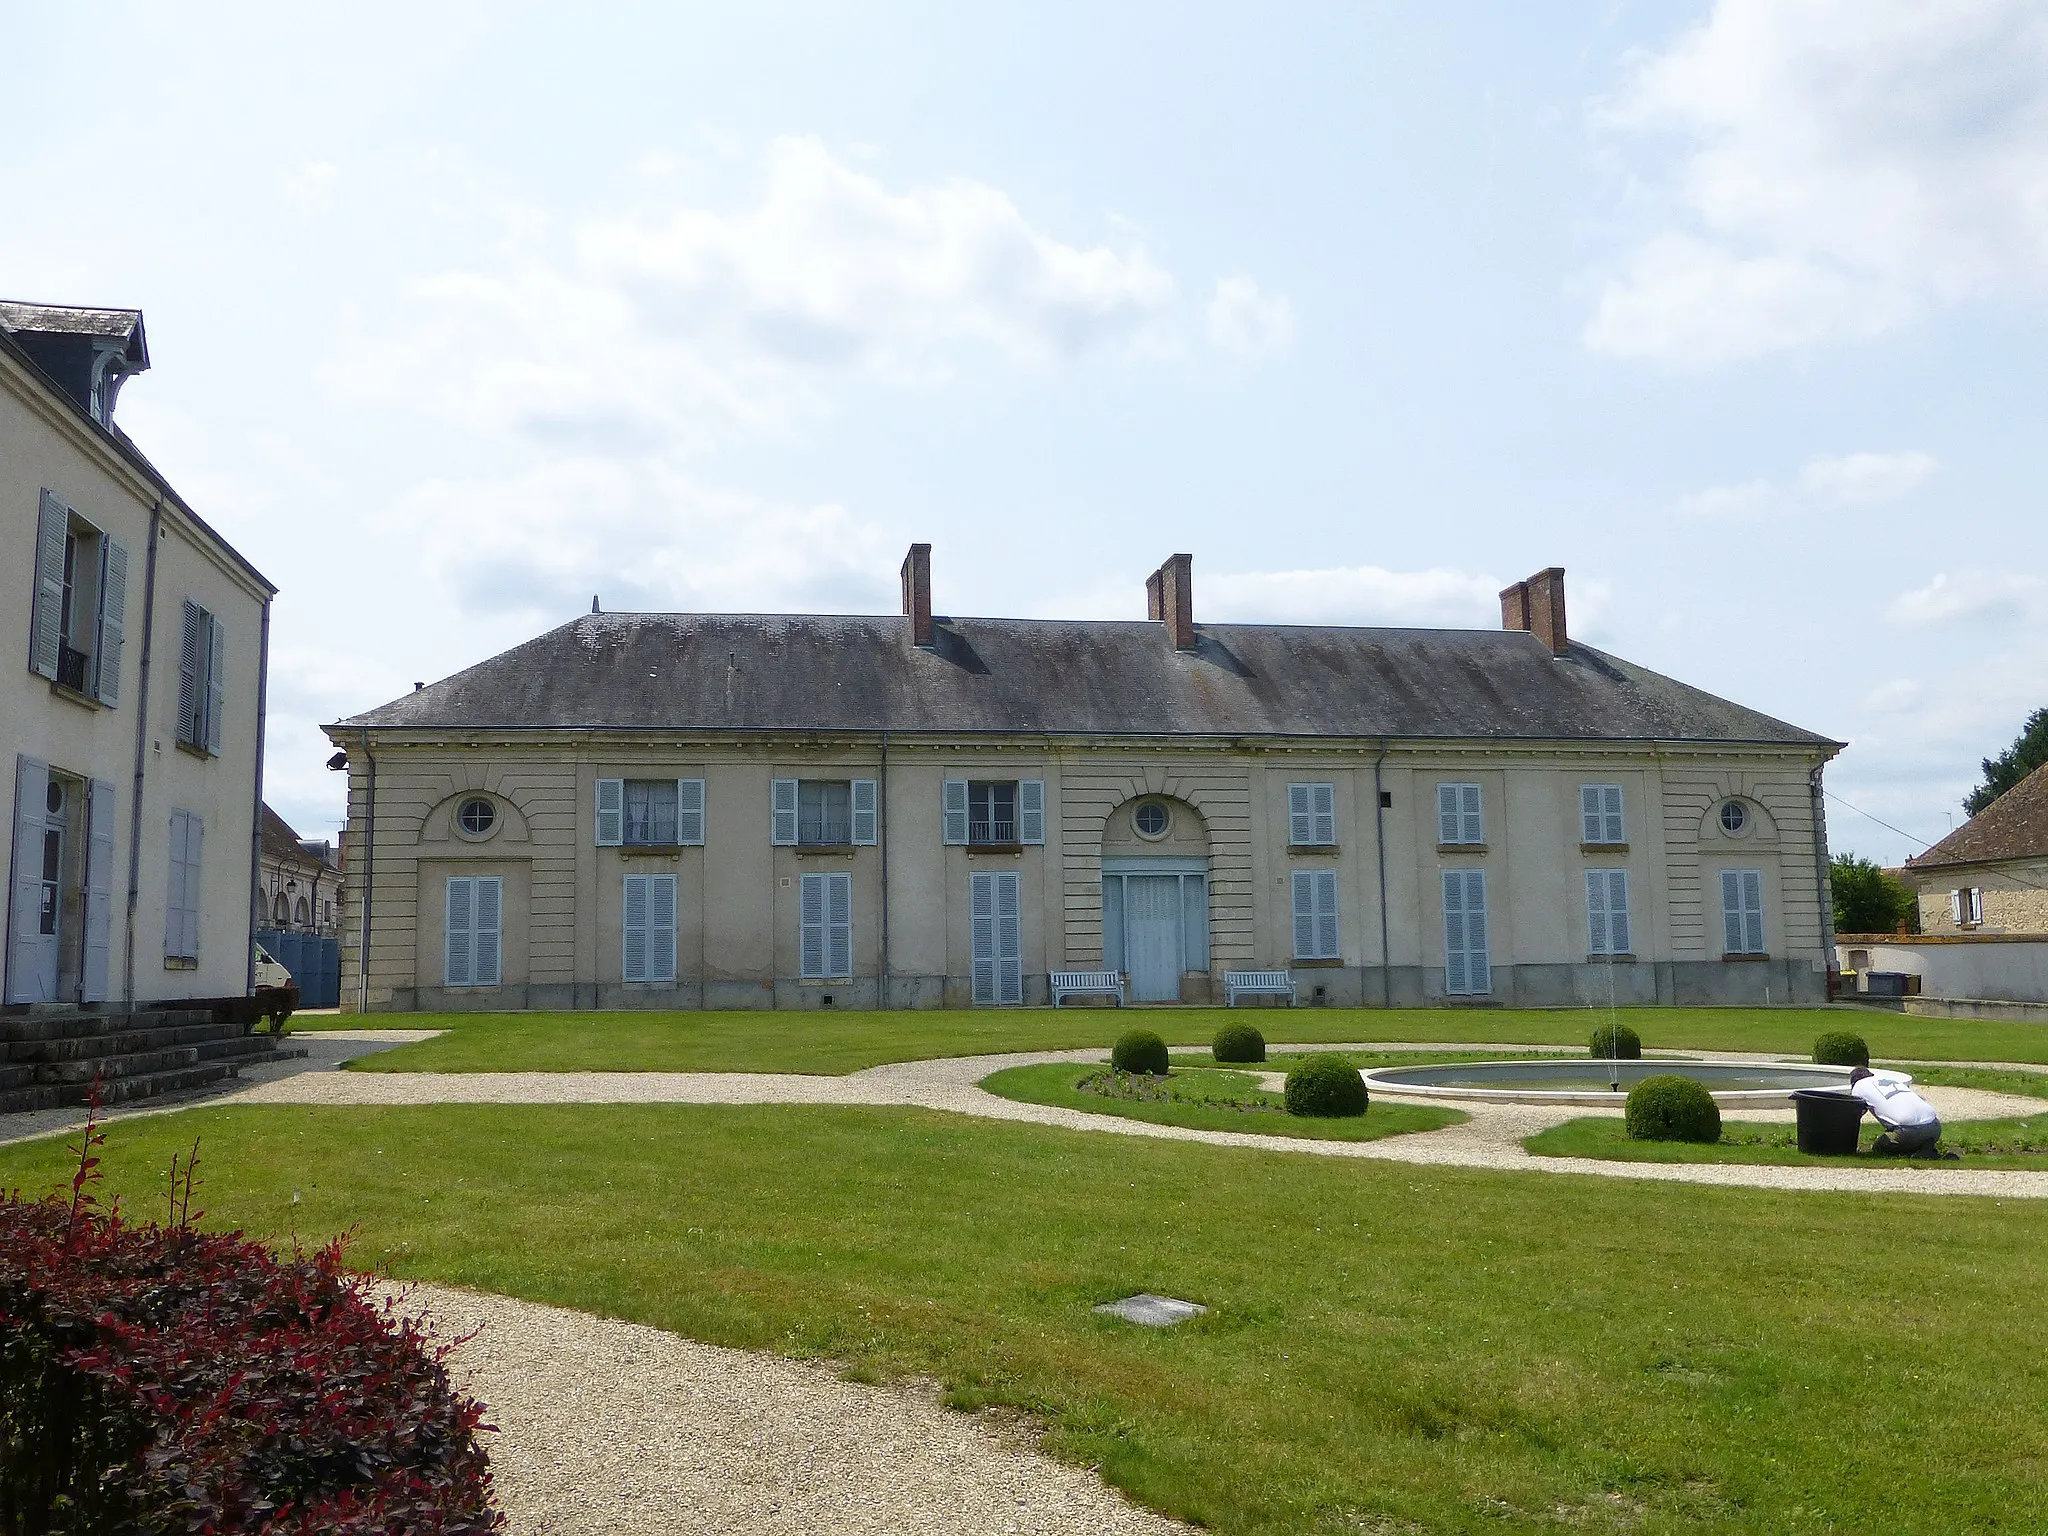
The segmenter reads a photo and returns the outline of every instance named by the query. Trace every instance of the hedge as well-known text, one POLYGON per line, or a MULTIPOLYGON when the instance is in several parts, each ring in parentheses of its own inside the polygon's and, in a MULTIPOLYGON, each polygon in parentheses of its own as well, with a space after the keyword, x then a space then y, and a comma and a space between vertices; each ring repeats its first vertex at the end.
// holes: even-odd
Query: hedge
POLYGON ((1116 1040, 1112 1048, 1111 1063, 1116 1070, 1135 1074, 1164 1075, 1169 1071, 1168 1049, 1160 1034, 1148 1029, 1135 1028, 1127 1031, 1116 1040))
POLYGON ((1263 1063, 1267 1058, 1267 1048, 1263 1033, 1250 1023, 1234 1022, 1225 1023, 1216 1033, 1212 1041, 1212 1055, 1216 1061, 1231 1063, 1263 1063))
POLYGON ((1593 1031, 1589 1041, 1589 1050, 1592 1057, 1604 1059, 1641 1059, 1642 1047, 1639 1033, 1627 1024, 1611 1023, 1601 1025, 1593 1031))
POLYGON ((1811 1057, 1816 1064, 1855 1067, 1868 1067, 1870 1063, 1870 1051, 1862 1036, 1846 1031, 1829 1031, 1816 1038, 1811 1057))
POLYGON ((1308 1057, 1289 1071, 1285 1080, 1284 1099, 1287 1112, 1294 1115, 1332 1118, 1357 1116, 1367 1112, 1369 1095, 1360 1072, 1342 1057, 1334 1054, 1316 1054, 1308 1057))
POLYGON ((490 1501, 490 1472, 477 1436, 484 1408, 454 1388, 444 1362, 453 1345, 435 1344, 343 1267, 344 1241, 279 1257, 241 1236, 131 1221, 92 1202, 92 1127, 69 1196, 0 1195, 0 1533, 247 1532, 270 1536, 471 1536, 504 1528, 490 1501))
POLYGON ((1721 1136, 1721 1113, 1709 1090, 1696 1079, 1672 1074, 1646 1077, 1629 1092, 1624 1110, 1627 1134, 1635 1139, 1713 1143, 1721 1136))

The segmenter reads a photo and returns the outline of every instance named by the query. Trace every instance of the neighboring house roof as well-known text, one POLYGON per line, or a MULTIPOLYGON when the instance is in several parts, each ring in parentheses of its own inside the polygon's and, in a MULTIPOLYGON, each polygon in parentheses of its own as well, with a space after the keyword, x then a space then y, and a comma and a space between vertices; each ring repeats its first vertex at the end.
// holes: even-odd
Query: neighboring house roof
POLYGON ((1938 867, 2048 857, 2048 766, 2036 769, 1958 829, 1906 864, 1910 872, 1922 872, 1938 867))
POLYGON ((1014 733, 1149 735, 1662 740, 1796 745, 1831 755, 1841 745, 1574 642, 1561 658, 1528 632, 1202 624, 1195 649, 1177 653, 1162 623, 939 618, 932 650, 912 647, 903 617, 658 614, 591 614, 334 728, 449 730, 565 728, 644 730, 1014 733))
POLYGON ((320 866, 325 862, 316 851, 305 846, 305 840, 277 813, 266 802, 262 807, 262 821, 261 830, 263 855, 280 863, 298 866, 320 866))

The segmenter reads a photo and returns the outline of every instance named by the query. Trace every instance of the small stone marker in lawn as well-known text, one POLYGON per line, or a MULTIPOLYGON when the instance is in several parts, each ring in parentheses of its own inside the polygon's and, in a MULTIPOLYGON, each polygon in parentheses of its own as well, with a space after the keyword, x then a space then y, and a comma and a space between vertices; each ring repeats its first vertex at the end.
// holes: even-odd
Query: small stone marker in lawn
POLYGON ((1141 1293, 1115 1302, 1096 1306, 1092 1310, 1099 1314, 1114 1315, 1126 1321, 1149 1327, 1167 1327, 1205 1313, 1208 1309, 1200 1304, 1146 1293, 1141 1293))

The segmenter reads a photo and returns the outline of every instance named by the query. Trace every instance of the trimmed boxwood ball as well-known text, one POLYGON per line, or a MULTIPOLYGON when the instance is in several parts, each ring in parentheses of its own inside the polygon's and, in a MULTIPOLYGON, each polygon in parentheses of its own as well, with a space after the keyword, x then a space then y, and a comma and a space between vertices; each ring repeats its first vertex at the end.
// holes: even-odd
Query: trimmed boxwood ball
POLYGON ((1812 1058, 1816 1064, 1855 1067, 1869 1067, 1870 1053, 1867 1044, 1859 1035, 1845 1031, 1830 1031, 1818 1036, 1813 1047, 1812 1058))
POLYGON ((1632 1088, 1626 1100, 1625 1119, 1628 1136, 1643 1140, 1712 1143, 1720 1140, 1721 1114, 1708 1089, 1695 1079, 1669 1074, 1648 1077, 1632 1088))
POLYGON ((1339 1055, 1319 1054, 1308 1057, 1287 1073, 1284 1094, 1286 1109, 1291 1115, 1331 1118, 1356 1116, 1366 1113, 1370 1099, 1360 1072, 1339 1055))
POLYGON ((1642 1054, 1641 1040, 1637 1032, 1627 1024, 1603 1024, 1592 1033, 1589 1044, 1590 1053, 1594 1058, 1611 1059, 1640 1059, 1642 1054))
POLYGON ((1266 1042, 1260 1030, 1248 1023, 1232 1022, 1224 1025, 1218 1030, 1212 1042, 1212 1054, 1218 1062, 1241 1063, 1263 1063, 1267 1058, 1266 1042))
POLYGON ((1116 1040, 1112 1050, 1111 1063, 1116 1070, 1129 1073, 1151 1075, 1166 1075, 1169 1069, 1168 1050, 1161 1036, 1152 1030, 1138 1028, 1127 1031, 1116 1040))

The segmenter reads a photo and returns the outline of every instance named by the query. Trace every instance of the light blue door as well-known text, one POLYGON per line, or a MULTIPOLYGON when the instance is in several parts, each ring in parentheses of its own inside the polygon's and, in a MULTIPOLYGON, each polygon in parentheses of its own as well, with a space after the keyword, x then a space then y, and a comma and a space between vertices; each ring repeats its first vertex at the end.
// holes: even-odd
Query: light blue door
POLYGON ((1183 946, 1181 883, 1178 875, 1132 876, 1125 880, 1125 928, 1131 995, 1135 1002, 1179 1002, 1183 946))

